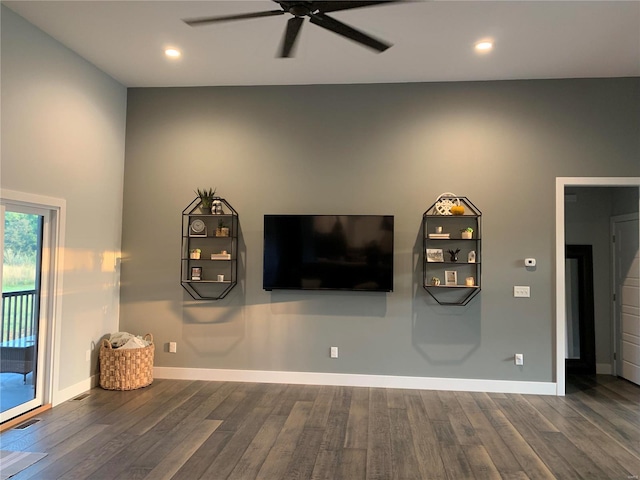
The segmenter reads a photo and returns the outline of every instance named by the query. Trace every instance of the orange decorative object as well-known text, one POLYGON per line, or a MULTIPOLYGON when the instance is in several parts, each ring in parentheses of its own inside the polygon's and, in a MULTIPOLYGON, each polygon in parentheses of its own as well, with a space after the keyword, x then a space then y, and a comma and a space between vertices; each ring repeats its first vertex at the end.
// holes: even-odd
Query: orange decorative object
POLYGON ((460 205, 455 205, 450 208, 451 215, 464 215, 465 210, 464 206, 460 205))

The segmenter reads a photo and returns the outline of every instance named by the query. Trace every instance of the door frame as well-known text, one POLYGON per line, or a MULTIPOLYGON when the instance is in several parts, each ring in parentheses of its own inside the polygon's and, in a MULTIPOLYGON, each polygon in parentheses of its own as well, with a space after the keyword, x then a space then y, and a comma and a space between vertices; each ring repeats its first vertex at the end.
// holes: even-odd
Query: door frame
POLYGON ((553 359, 555 367, 556 396, 564 396, 566 391, 566 377, 565 362, 566 350, 565 346, 566 338, 565 260, 565 206, 564 201, 565 187, 572 186, 625 187, 640 187, 640 177, 556 177, 556 200, 555 271, 556 290, 555 297, 555 358, 553 359))
POLYGON ((42 398, 43 404, 57 404, 59 395, 58 391, 60 367, 60 354, 62 306, 64 252, 66 223, 66 200, 58 198, 3 189, 0 193, 0 207, 4 216, 5 206, 14 206, 18 208, 34 208, 38 210, 48 212, 47 219, 49 226, 44 233, 47 237, 49 248, 43 250, 41 279, 40 318, 47 320, 43 323, 44 331, 40 333, 39 357, 42 361, 42 370, 37 374, 42 376, 42 398))

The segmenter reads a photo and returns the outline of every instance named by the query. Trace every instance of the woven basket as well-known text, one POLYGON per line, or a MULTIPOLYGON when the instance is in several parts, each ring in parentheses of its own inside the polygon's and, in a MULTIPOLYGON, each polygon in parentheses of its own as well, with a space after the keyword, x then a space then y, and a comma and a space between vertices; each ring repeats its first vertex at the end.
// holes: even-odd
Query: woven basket
POLYGON ((131 349, 113 349, 109 341, 105 339, 102 340, 99 356, 100 364, 100 386, 105 389, 110 390, 131 390, 141 388, 150 385, 153 380, 153 372, 154 352, 153 335, 147 334, 143 337, 150 342, 149 346, 143 348, 131 349))

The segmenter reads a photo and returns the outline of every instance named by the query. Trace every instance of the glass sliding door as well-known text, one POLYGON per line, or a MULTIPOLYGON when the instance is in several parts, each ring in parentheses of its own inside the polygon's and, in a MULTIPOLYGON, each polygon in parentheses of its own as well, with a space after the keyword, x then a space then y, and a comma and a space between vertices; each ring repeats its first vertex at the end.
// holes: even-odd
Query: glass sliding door
POLYGON ((42 323, 40 310, 42 267, 47 211, 25 206, 5 204, 2 207, 2 260, 2 327, 0 331, 0 421, 5 421, 43 404, 43 382, 40 376, 43 356, 40 351, 42 346, 42 323))

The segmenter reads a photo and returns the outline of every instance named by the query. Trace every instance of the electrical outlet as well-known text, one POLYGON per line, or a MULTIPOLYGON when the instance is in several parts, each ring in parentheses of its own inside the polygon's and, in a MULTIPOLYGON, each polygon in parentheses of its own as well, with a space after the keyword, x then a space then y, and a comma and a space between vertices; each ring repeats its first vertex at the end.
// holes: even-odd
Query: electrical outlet
POLYGON ((169 342, 169 353, 176 353, 177 351, 177 342, 169 342))
POLYGON ((523 354, 515 354, 514 357, 514 363, 519 366, 523 365, 523 354))
POLYGON ((514 286, 513 296, 516 297, 530 298, 530 286, 514 286))
POLYGON ((338 347, 330 347, 330 354, 331 358, 338 358, 338 347))

